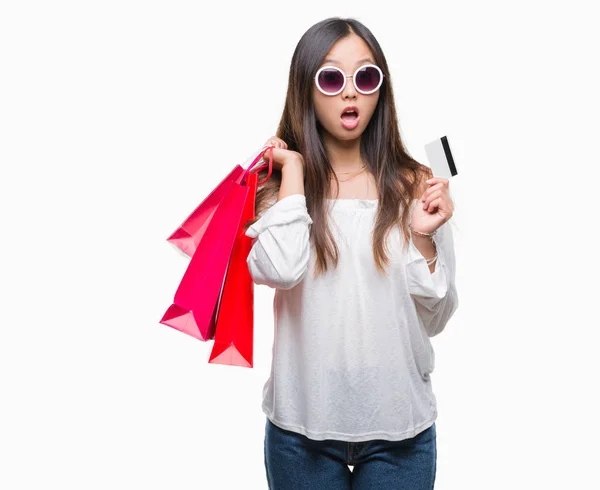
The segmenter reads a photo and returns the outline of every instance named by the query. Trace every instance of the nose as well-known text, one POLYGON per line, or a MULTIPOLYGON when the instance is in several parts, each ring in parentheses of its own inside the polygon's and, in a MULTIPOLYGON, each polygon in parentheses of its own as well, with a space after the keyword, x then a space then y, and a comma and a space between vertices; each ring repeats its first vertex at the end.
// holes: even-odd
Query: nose
POLYGON ((352 99, 356 98, 357 94, 356 88, 355 88, 353 80, 353 77, 349 76, 346 81, 346 85, 344 89, 341 94, 343 99, 348 99, 352 98, 352 99))

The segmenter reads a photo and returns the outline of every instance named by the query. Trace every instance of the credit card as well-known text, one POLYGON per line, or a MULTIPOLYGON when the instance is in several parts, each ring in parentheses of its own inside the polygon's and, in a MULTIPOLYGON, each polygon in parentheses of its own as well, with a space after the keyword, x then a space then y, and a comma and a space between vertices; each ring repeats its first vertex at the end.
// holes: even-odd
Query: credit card
POLYGON ((425 150, 432 172, 435 177, 450 178, 457 175, 457 171, 448 140, 447 136, 444 136, 425 145, 425 150))

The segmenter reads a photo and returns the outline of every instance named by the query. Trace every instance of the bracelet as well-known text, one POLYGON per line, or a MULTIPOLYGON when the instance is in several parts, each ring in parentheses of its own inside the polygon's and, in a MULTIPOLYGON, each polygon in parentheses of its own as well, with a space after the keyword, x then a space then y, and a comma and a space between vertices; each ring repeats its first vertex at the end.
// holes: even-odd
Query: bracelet
POLYGON ((436 235, 437 234, 437 230, 436 230, 433 232, 428 234, 426 233, 419 232, 413 229, 412 226, 409 225, 409 229, 414 233, 420 236, 428 237, 432 237, 436 235))
POLYGON ((431 238, 435 248, 436 248, 436 253, 433 258, 427 259, 426 258, 426 262, 428 266, 434 263, 437 259, 438 258, 437 247, 433 238, 437 234, 437 230, 429 234, 416 231, 409 224, 409 228, 411 232, 416 234, 417 235, 431 238))

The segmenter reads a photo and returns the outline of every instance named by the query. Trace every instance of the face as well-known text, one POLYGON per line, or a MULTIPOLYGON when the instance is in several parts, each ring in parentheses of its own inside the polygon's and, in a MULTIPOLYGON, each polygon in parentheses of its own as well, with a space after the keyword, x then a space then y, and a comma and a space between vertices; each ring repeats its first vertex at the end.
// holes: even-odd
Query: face
MULTIPOLYGON (((373 114, 379 98, 380 89, 373 93, 366 95, 356 90, 352 78, 348 78, 344 89, 337 95, 329 96, 322 93, 313 82, 313 98, 316 115, 325 132, 333 138, 346 141, 358 138, 365 130, 373 114), (355 106, 358 114, 350 114, 342 115, 348 106, 355 106)), ((365 64, 375 64, 373 54, 364 40, 355 34, 352 34, 339 40, 332 48, 319 67, 332 66, 339 68, 348 76, 353 75, 357 68, 365 64)))

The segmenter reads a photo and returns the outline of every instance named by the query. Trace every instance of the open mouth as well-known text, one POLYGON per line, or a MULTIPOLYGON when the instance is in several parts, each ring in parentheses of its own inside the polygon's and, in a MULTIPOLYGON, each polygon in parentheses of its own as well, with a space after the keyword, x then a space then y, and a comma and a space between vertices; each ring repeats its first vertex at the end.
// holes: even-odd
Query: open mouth
POLYGON ((341 115, 341 121, 343 126, 348 129, 354 129, 358 125, 359 119, 359 115, 357 107, 347 107, 341 115))
POLYGON ((346 122, 352 122, 358 118, 358 112, 355 110, 347 110, 342 113, 341 118, 346 122))

